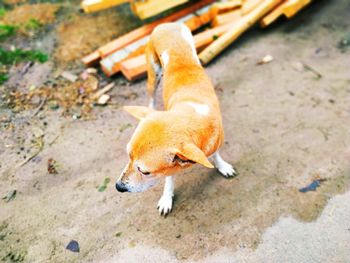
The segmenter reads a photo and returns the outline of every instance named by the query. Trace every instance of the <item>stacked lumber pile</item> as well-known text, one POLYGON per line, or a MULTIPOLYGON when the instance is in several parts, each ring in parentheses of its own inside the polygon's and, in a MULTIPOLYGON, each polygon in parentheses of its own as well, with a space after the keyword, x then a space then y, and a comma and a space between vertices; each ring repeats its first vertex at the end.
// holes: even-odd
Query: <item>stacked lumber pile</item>
POLYGON ((99 63, 102 69, 107 76, 111 76, 120 72, 129 80, 133 81, 146 75, 146 60, 144 52, 149 36, 154 28, 161 23, 177 21, 182 22, 193 32, 205 26, 208 28, 194 35, 195 44, 201 63, 205 66, 243 33, 258 22, 263 27, 270 25, 280 17, 283 16, 290 18, 311 2, 311 0, 230 0, 223 2, 216 2, 213 0, 202 0, 191 5, 177 12, 136 29, 108 43, 82 59, 83 63, 87 66, 93 66, 99 63))

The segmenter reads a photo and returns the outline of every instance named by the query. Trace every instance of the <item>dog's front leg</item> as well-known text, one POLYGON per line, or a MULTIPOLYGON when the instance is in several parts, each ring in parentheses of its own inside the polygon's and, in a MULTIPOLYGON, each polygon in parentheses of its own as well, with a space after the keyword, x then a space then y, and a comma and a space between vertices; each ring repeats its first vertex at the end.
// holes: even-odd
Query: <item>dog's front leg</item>
POLYGON ((174 180, 173 176, 167 176, 165 179, 165 183, 162 197, 160 199, 157 207, 160 215, 164 215, 165 216, 169 213, 171 212, 172 208, 174 192, 174 180))

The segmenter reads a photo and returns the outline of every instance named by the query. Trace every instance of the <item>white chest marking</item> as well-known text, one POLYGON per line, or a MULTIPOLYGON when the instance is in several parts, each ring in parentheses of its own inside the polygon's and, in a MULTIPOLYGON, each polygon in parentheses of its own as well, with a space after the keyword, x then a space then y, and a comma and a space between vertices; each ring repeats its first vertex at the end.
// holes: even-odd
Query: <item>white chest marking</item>
POLYGON ((163 61, 163 66, 166 67, 169 62, 169 55, 167 51, 163 51, 165 52, 162 52, 161 57, 162 63, 163 61))
POLYGON ((192 50, 193 56, 198 64, 200 64, 199 58, 198 58, 195 46, 193 37, 188 27, 183 24, 181 25, 181 34, 182 36, 190 46, 192 50))
POLYGON ((204 115, 208 115, 208 114, 210 110, 209 106, 204 104, 195 103, 191 102, 188 102, 188 105, 192 107, 198 114, 204 115))

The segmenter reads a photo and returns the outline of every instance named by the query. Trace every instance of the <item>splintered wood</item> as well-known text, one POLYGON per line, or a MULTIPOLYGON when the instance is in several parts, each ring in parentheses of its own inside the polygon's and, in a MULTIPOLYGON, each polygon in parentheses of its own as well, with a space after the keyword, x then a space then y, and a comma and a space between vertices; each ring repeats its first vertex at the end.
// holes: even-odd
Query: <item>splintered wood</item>
MULTIPOLYGON (((154 28, 160 24, 175 21, 183 23, 193 32, 205 26, 208 28, 198 33, 194 34, 194 41, 200 60, 203 65, 207 64, 233 42, 242 34, 255 24, 260 23, 261 27, 265 27, 271 24, 281 17, 291 18, 307 5, 313 0, 230 0, 214 3, 214 0, 202 0, 186 7, 170 15, 145 25, 126 34, 101 47, 94 52, 85 56, 82 60, 85 65, 89 66, 100 63, 102 69, 107 76, 112 76, 120 71, 130 82, 146 76, 146 67, 145 48, 150 35, 154 28)), ((187 2, 187 0, 146 0, 144 1, 134 1, 131 4, 134 11, 141 17, 145 18, 175 6, 187 2)), ((93 2, 97 3, 106 2, 103 4, 111 5, 116 3, 129 2, 128 0, 111 0, 107 1, 101 0, 86 0, 83 2, 93 2)))

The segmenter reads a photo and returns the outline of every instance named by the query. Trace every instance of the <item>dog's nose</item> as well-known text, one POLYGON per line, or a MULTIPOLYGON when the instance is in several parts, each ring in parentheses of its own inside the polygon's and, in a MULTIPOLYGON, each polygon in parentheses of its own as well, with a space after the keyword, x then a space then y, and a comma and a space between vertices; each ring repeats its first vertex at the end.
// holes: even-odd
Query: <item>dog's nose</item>
POLYGON ((120 192, 127 192, 128 190, 126 186, 123 182, 117 182, 116 185, 116 189, 120 192))

